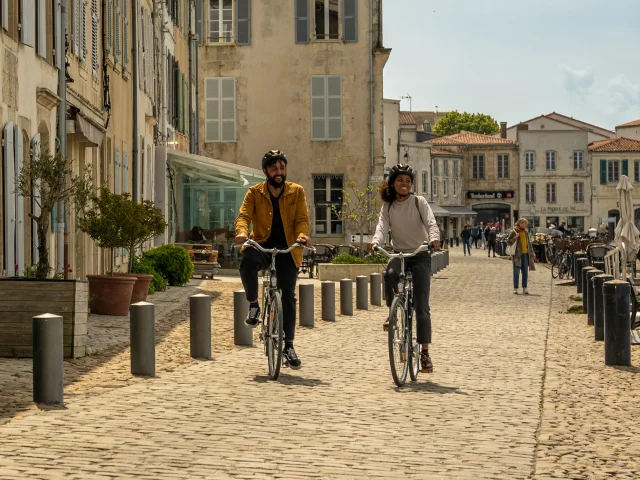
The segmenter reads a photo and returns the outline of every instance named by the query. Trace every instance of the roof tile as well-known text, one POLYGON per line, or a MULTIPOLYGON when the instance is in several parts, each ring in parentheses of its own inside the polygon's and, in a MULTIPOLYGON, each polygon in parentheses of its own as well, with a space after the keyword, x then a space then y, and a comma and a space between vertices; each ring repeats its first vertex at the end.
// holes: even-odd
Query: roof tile
POLYGON ((431 150, 431 155, 434 156, 464 156, 461 154, 457 153, 441 148, 436 147, 432 147, 431 150))
POLYGON ((515 141, 505 139, 497 137, 465 131, 458 132, 460 133, 434 139, 427 141, 426 143, 436 146, 448 146, 471 145, 516 145, 515 141))
POLYGON ((589 143, 589 151, 594 152, 640 152, 640 141, 621 137, 620 138, 610 139, 589 143))
POLYGON ((411 113, 409 112, 400 112, 400 124, 403 125, 417 125, 411 113))
POLYGON ((636 120, 631 122, 630 122, 620 125, 619 125, 615 128, 625 127, 629 127, 640 126, 640 120, 636 120))

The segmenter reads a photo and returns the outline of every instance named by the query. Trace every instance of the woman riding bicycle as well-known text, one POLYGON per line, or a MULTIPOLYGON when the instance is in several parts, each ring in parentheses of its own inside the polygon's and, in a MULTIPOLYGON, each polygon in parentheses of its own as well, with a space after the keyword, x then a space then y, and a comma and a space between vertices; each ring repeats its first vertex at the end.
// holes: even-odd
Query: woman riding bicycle
MULTIPOLYGON (((415 180, 415 173, 408 165, 403 164, 392 167, 388 180, 381 185, 380 194, 383 201, 379 220, 373 240, 368 247, 371 252, 374 246, 383 244, 390 230, 393 238, 392 243, 394 250, 405 253, 412 252, 427 241, 437 250, 440 245, 440 233, 433 212, 424 197, 413 195, 413 184, 415 180)), ((431 256, 426 252, 405 260, 412 273, 415 295, 415 307, 418 329, 418 342, 422 344, 421 363, 423 372, 433 372, 433 366, 429 354, 428 347, 431 342, 431 322, 429 304, 431 256)), ((400 259, 392 259, 387 266, 384 277, 385 292, 387 306, 390 307, 397 289, 400 272, 400 259)), ((384 330, 388 330, 388 317, 383 326, 384 330)))

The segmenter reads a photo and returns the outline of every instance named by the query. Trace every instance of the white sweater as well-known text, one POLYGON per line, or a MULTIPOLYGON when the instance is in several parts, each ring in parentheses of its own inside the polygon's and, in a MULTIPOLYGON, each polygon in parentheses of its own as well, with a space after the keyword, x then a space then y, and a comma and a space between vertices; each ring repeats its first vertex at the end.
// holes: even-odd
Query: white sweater
POLYGON ((426 199, 422 196, 418 196, 420 212, 416 207, 415 199, 412 194, 408 199, 402 202, 394 201, 391 205, 385 202, 381 209, 379 221, 372 242, 379 244, 383 244, 391 228, 393 238, 392 243, 394 250, 406 253, 414 251, 426 241, 432 242, 440 240, 440 233, 433 213, 426 199))

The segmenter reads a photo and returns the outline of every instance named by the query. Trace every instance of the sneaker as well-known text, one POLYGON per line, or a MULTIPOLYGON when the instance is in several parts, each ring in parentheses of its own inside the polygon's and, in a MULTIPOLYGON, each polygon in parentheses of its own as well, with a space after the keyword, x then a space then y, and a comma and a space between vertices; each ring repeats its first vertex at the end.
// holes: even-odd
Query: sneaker
POLYGON ((249 312, 246 319, 245 320, 245 324, 249 327, 254 328, 258 325, 261 311, 259 306, 254 306, 256 307, 250 307, 249 312))
POLYGON ((383 331, 388 331, 389 329, 389 318, 387 318, 383 324, 383 331))
POLYGON ((529 295, 529 293, 527 289, 525 288, 523 288, 523 294, 525 295, 529 295))
POLYGON ((289 346, 284 348, 283 355, 284 361, 286 365, 295 370, 300 369, 301 367, 301 361, 297 356, 293 346, 289 346))
POLYGON ((426 373, 432 373, 433 371, 433 365, 429 355, 428 351, 422 351, 420 355, 421 367, 421 372, 426 373))
POLYGON ((516 289, 518 288, 514 289, 513 293, 517 295, 518 295, 518 289, 516 289))

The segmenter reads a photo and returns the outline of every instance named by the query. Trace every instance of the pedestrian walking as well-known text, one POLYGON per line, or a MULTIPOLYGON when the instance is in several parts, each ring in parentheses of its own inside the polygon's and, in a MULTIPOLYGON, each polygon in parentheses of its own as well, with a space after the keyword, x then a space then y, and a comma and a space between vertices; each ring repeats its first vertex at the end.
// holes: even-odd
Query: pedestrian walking
POLYGON ((480 234, 481 248, 483 248, 483 250, 486 246, 485 227, 484 222, 481 222, 479 228, 480 234))
POLYGON ((491 251, 493 250, 493 256, 495 259, 496 255, 496 245, 497 231, 496 227, 491 227, 487 238, 487 245, 488 257, 492 256, 491 255, 491 251))
POLYGON ((514 294, 518 294, 518 287, 521 272, 522 277, 522 282, 523 294, 528 295, 528 271, 535 271, 535 265, 531 248, 529 237, 526 233, 528 222, 525 218, 520 218, 516 223, 516 225, 507 238, 507 244, 512 245, 517 242, 515 253, 512 258, 513 266, 513 276, 514 294))
POLYGON ((471 229, 471 244, 477 249, 478 247, 477 242, 478 244, 479 231, 479 227, 475 224, 471 229))
POLYGON ((471 234, 471 230, 469 226, 470 225, 465 225, 462 232, 461 232, 460 236, 462 240, 464 256, 467 256, 467 250, 470 257, 471 253, 470 244, 471 234))

